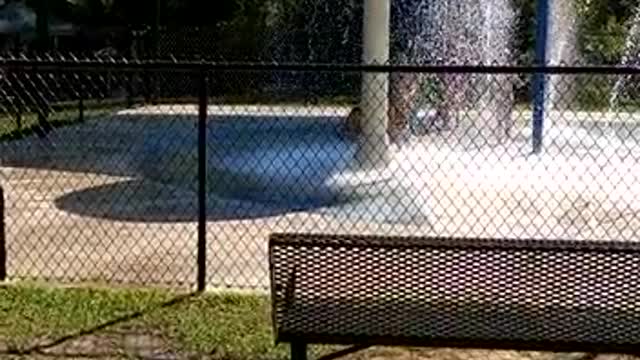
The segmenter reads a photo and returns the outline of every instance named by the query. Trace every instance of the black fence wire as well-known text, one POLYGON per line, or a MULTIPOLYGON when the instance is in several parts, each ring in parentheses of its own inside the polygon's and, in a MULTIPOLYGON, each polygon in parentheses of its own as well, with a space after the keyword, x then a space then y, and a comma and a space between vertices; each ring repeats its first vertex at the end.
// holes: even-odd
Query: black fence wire
POLYGON ((447 67, 204 63, 31 60, 5 60, 1 61, 3 102, 0 123, 0 165, 4 195, 3 212, 6 277, 12 279, 96 280, 141 284, 167 284, 177 286, 267 289, 268 284, 265 240, 271 232, 288 231, 426 236, 430 235, 503 238, 634 240, 638 237, 638 140, 639 132, 634 68, 447 67), (557 101, 567 95, 548 87, 543 122, 543 149, 532 155, 533 96, 517 94, 517 80, 537 73, 575 84, 571 101, 557 101), (281 89, 270 82, 281 76, 298 76, 309 71, 327 78, 342 77, 364 85, 365 91, 341 91, 281 98, 270 102, 260 100, 281 89), (228 89, 235 87, 252 88, 258 96, 246 99, 228 89), (155 83, 154 96, 144 95, 145 83, 155 83), (616 82, 626 81, 625 90, 613 95, 616 82), (408 74, 401 83, 394 74, 408 74))

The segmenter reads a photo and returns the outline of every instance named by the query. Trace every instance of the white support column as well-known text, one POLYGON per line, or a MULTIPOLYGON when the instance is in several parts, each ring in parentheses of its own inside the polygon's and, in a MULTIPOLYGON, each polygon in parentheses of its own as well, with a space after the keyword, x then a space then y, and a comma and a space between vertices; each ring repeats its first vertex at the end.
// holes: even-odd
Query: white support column
MULTIPOLYGON (((363 135, 357 155, 358 161, 362 169, 369 169, 385 167, 390 160, 389 141, 387 136, 389 77, 388 73, 364 73, 362 81, 361 106, 363 113, 362 129, 363 135)), ((364 0, 363 52, 363 64, 386 64, 389 58, 390 30, 390 0, 364 0)))

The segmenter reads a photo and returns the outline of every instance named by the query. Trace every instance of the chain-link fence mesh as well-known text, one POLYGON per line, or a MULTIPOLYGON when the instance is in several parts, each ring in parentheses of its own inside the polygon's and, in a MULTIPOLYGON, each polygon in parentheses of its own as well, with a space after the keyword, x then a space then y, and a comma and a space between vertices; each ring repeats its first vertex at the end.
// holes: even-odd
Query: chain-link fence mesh
POLYGON ((534 76, 533 71, 505 68, 503 72, 482 68, 432 68, 372 73, 359 67, 292 68, 279 65, 236 68, 222 65, 91 63, 74 67, 73 63, 7 61, 2 67, 2 112, 0 120, 0 174, 2 180, 7 279, 15 280, 46 280, 68 282, 99 282, 171 287, 264 290, 268 288, 267 238, 272 232, 471 237, 511 239, 638 240, 640 191, 638 100, 627 95, 613 109, 608 103, 614 83, 623 76, 636 77, 633 72, 612 68, 605 71, 579 69, 569 74, 547 74, 558 81, 549 83, 544 119, 542 152, 532 155, 532 96, 518 87, 522 80, 534 76), (273 81, 312 71, 323 79, 349 79, 354 86, 300 94, 273 81), (419 86, 385 91, 387 81, 396 77, 417 79, 419 86), (571 101, 560 106, 551 101, 565 96, 564 80, 578 83, 571 101), (365 78, 368 88, 361 99, 356 86, 365 78), (244 88, 252 88, 256 97, 247 97, 244 88), (281 101, 266 102, 271 93, 281 101), (411 102, 402 98, 411 90, 411 102))
MULTIPOLYGON (((83 19, 68 28, 56 23, 45 50, 37 47, 35 32, 0 36, 0 49, 8 53, 0 65, 0 246, 0 275, 11 281, 39 281, 195 289, 258 291, 260 296, 168 301, 160 322, 125 322, 99 334, 47 342, 51 333, 38 338, 30 353, 68 357, 91 355, 120 356, 124 352, 138 357, 287 358, 287 348, 273 346, 269 323, 267 237, 276 231, 332 234, 476 237, 511 239, 637 240, 640 226, 638 72, 614 67, 547 74, 543 113, 535 110, 534 69, 511 67, 534 64, 536 16, 532 2, 499 0, 467 1, 395 0, 391 2, 390 67, 373 73, 356 65, 362 62, 363 1, 348 0, 298 0, 238 1, 242 6, 209 11, 205 3, 171 0, 161 3, 158 14, 150 2, 134 23, 96 23, 83 19), (261 63, 238 67, 188 61, 261 63), (542 151, 532 152, 538 130, 542 135, 542 151), (489 70, 478 65, 504 65, 503 71, 489 70), (424 67, 455 64, 471 67, 424 67), (534 130, 534 119, 543 125, 534 130)), ((551 1, 546 65, 638 65, 639 11, 631 10, 605 23, 587 13, 584 1, 551 1)), ((438 349, 376 349, 353 357, 369 359, 504 359, 569 360, 601 358, 605 355, 438 349)), ((21 310, 0 293, 0 355, 16 350, 4 341, 38 316, 28 308, 18 324, 10 321, 21 310)), ((92 307, 107 308, 119 302, 90 293, 92 306, 78 306, 77 318, 92 317, 92 307)), ((55 309, 54 293, 46 293, 39 302, 55 309)), ((314 347, 313 356, 323 355, 334 348, 314 347)), ((129 301, 122 308, 138 311, 129 301)), ((119 16, 131 10, 116 7, 119 16)))
MULTIPOLYGON (((11 277, 26 279, 37 278, 71 281, 103 280, 124 282, 190 284, 195 278, 194 255, 188 244, 196 229, 188 222, 196 216, 197 209, 191 189, 143 180, 143 166, 155 152, 154 134, 169 130, 176 141, 182 141, 186 150, 198 137, 190 128, 194 120, 187 114, 136 113, 133 109, 136 99, 125 95, 133 77, 100 70, 91 72, 36 72, 4 71, 2 88, 6 94, 4 107, 2 144, 3 184, 5 190, 8 258, 11 277), (38 256, 34 256, 33 249, 40 249, 38 256), (164 124, 160 127, 147 125, 153 123, 164 124), (165 223, 153 226, 152 222, 165 223)), ((188 179, 188 172, 175 174, 175 180, 188 179)), ((161 77, 154 77, 160 86, 164 86, 161 77)))

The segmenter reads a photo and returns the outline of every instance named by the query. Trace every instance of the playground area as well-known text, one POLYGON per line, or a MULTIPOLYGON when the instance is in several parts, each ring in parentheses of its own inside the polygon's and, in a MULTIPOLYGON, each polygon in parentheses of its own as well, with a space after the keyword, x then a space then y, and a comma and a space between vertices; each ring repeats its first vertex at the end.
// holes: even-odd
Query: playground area
POLYGON ((640 6, 630 1, 287 0, 202 2, 175 0, 128 1, 0 1, 2 25, 0 75, 0 358, 139 358, 143 359, 382 360, 613 360, 634 358, 640 341, 637 309, 640 221, 640 6))
MULTIPOLYGON (((271 203, 236 199, 219 191, 207 193, 207 287, 262 290, 268 288, 267 237, 272 232, 315 232, 335 234, 476 237, 531 239, 639 240, 640 216, 640 159, 635 134, 639 133, 636 114, 604 113, 550 114, 542 153, 533 155, 530 151, 530 128, 522 126, 512 140, 502 145, 469 147, 456 132, 418 137, 395 149, 388 172, 394 180, 388 186, 400 189, 388 197, 302 208, 285 203, 271 203)), ((46 142, 36 136, 0 144, 0 176, 6 197, 5 212, 8 271, 10 278, 84 282, 111 282, 191 287, 196 278, 198 194, 195 190, 195 164, 185 160, 179 172, 170 168, 178 163, 174 160, 154 163, 157 172, 175 172, 170 181, 142 175, 149 143, 161 142, 168 137, 186 139, 171 146, 184 146, 189 154, 196 140, 197 107, 188 105, 162 105, 128 109, 55 130, 46 142)), ((342 118, 351 110, 345 107, 249 106, 209 106, 209 123, 215 123, 220 116, 250 118, 257 122, 272 119, 301 119, 326 116, 327 122, 342 118)), ((262 152, 247 153, 259 165, 262 152)), ((216 153, 216 144, 210 142, 208 152, 216 153)), ((513 116, 529 117, 526 111, 513 116)))

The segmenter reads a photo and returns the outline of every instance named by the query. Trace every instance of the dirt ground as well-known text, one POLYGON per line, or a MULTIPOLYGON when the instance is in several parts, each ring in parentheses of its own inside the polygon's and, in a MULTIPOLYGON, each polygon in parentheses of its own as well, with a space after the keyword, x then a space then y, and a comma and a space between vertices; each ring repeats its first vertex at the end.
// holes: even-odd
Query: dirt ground
MULTIPOLYGON (((138 334, 135 329, 124 328, 106 331, 73 339, 51 346, 46 345, 28 353, 18 354, 11 354, 10 349, 3 349, 0 344, 0 354, 5 354, 2 358, 13 359, 58 359, 62 360, 81 359, 123 359, 168 360, 193 360, 220 359, 219 355, 213 354, 192 353, 181 351, 176 351, 170 342, 160 334, 155 334, 146 330, 138 334)), ((610 354, 566 353, 536 352, 530 351, 476 350, 385 347, 375 347, 342 357, 347 360, 633 360, 638 358, 634 356, 610 354)), ((314 359, 332 352, 325 347, 315 348, 311 347, 309 358, 314 359)))

